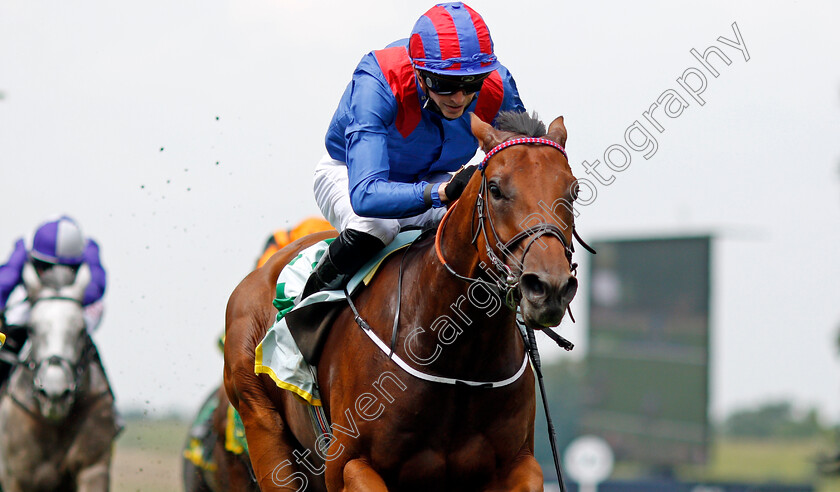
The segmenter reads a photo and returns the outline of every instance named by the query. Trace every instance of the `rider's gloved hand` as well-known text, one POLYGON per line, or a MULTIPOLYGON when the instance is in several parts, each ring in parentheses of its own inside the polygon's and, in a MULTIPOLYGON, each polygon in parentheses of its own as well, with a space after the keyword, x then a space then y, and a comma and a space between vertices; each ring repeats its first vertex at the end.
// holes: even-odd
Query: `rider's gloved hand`
POLYGON ((457 172, 444 187, 445 201, 450 202, 457 200, 460 196, 478 167, 479 166, 474 165, 472 166, 466 166, 457 172))

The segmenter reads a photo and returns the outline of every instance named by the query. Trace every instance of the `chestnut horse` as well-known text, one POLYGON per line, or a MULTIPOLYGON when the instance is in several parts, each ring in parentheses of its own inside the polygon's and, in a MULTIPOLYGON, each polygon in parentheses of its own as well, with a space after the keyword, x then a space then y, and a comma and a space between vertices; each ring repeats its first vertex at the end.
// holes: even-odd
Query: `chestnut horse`
POLYGON ((578 188, 564 151, 566 130, 561 116, 552 122, 546 135, 544 124, 522 112, 506 115, 498 130, 472 115, 472 129, 487 157, 441 223, 435 236, 424 235, 400 254, 393 255, 384 262, 371 284, 352 297, 353 304, 340 307, 317 364, 317 379, 324 408, 332 425, 330 433, 316 436, 305 404, 291 392, 278 388, 266 374, 254 375, 255 350, 277 315, 271 304, 280 270, 304 248, 334 234, 323 233, 305 237, 277 253, 266 265, 247 276, 232 293, 227 306, 224 383, 228 396, 243 420, 255 475, 262 490, 401 491, 543 490, 543 474, 534 456, 535 380, 515 318, 518 314, 528 327, 538 329, 559 325, 578 287, 571 260, 573 229, 572 203, 578 188))

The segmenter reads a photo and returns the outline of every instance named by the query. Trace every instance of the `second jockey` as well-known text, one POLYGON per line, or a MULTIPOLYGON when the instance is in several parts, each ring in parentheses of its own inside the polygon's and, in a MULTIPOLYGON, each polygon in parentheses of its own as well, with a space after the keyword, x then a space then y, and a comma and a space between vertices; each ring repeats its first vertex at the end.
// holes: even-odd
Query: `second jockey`
MULTIPOLYGON (((19 352, 27 338, 26 326, 29 320, 30 305, 26 298, 22 273, 26 263, 31 263, 42 281, 58 285, 71 285, 80 266, 87 263, 91 274, 91 280, 85 291, 83 301, 85 322, 89 332, 93 332, 99 325, 103 312, 103 298, 106 287, 106 273, 101 263, 98 244, 92 239, 84 237, 78 224, 71 217, 63 216, 41 224, 36 230, 29 250, 23 238, 16 241, 13 251, 5 264, 0 265, 0 311, 3 315, 0 320, 7 326, 8 349, 15 354, 19 352)), ((8 376, 12 367, 0 362, 0 383, 8 376)))

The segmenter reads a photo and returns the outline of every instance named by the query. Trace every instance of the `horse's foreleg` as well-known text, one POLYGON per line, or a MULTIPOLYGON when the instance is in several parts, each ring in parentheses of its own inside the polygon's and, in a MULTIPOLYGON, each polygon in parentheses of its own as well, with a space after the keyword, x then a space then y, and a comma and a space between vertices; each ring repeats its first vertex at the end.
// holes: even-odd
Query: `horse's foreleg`
POLYGON ((288 430, 285 423, 275 409, 255 408, 253 401, 249 401, 247 405, 241 405, 239 410, 245 429, 246 436, 249 446, 249 454, 255 475, 260 488, 263 492, 282 491, 305 491, 309 484, 309 478, 300 470, 293 453, 294 447, 289 443, 288 430))
POLYGON ((544 484, 542 471, 537 461, 530 452, 521 454, 512 465, 503 482, 497 487, 493 487, 488 490, 500 490, 518 492, 542 492, 544 489, 544 484))
MULTIPOLYGON (((254 473, 260 488, 263 492, 284 491, 304 491, 309 484, 307 476, 301 472, 293 454, 294 448, 289 430, 279 411, 265 393, 260 380, 253 370, 253 358, 241 357, 233 367, 226 366, 224 384, 231 403, 239 413, 245 428, 248 450, 254 473)), ((229 334, 225 350, 229 350, 227 344, 231 339, 229 334)))
MULTIPOLYGON (((388 490, 383 479, 370 465, 367 461, 360 459, 354 459, 347 462, 344 466, 342 472, 343 483, 342 492, 387 492, 388 490)), ((328 486, 328 490, 334 490, 328 486)))
POLYGON ((110 454, 98 462, 79 471, 76 479, 78 492, 107 492, 109 489, 110 476, 109 472, 110 462, 110 454))
POLYGON ((241 492, 246 492, 256 490, 257 485, 252 480, 248 467, 243 460, 248 459, 247 457, 228 456, 228 465, 227 469, 228 473, 227 477, 229 486, 227 490, 241 492))

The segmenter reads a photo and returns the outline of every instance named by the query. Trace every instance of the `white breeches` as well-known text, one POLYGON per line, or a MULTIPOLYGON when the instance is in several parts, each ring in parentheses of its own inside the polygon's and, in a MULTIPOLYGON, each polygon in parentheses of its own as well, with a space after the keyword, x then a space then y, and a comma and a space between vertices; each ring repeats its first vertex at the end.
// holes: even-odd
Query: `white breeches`
MULTIPOLYGON (((329 155, 325 155, 317 165, 315 169, 314 182, 315 199, 326 220, 339 231, 349 228, 370 234, 389 244, 395 237, 401 228, 412 226, 424 227, 438 223, 446 212, 446 207, 432 208, 419 215, 401 219, 392 219, 363 217, 359 216, 354 212, 350 201, 348 172, 346 163, 332 159, 329 155)), ((445 182, 452 176, 447 173, 439 173, 423 179, 430 182, 445 182)))

